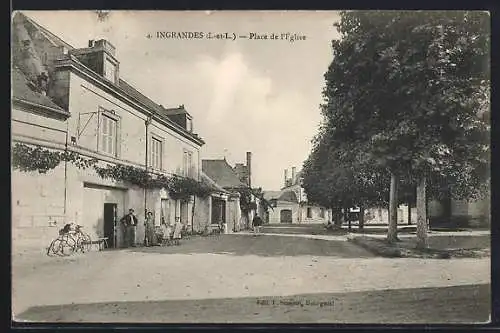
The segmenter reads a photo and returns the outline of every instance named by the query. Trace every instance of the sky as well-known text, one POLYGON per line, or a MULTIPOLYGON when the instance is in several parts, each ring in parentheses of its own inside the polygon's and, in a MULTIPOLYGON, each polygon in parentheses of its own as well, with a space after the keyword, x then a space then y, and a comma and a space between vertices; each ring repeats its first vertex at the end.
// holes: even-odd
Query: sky
POLYGON ((318 130, 321 120, 320 107, 325 72, 332 60, 331 41, 339 37, 333 25, 339 18, 338 13, 333 11, 285 12, 226 12, 110 11, 102 21, 95 11, 25 11, 24 13, 74 47, 87 47, 88 40, 105 38, 116 47, 116 56, 120 63, 120 77, 157 103, 167 107, 176 107, 182 104, 193 117, 194 130, 207 142, 200 151, 202 159, 227 159, 230 164, 245 163, 247 150, 252 152, 252 185, 266 190, 277 190, 282 187, 284 170, 296 166, 298 171, 312 148, 311 141, 318 130), (305 36, 305 40, 238 39, 234 40, 206 39, 169 39, 147 38, 148 34, 154 36, 159 32, 181 32, 226 33, 247 36, 251 33, 264 35, 287 33, 305 36))

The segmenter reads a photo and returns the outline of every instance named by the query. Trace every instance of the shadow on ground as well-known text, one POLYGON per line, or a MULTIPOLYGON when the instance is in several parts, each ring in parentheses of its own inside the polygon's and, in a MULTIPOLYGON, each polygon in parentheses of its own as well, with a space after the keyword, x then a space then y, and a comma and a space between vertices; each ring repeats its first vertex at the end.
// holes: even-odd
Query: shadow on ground
POLYGON ((390 244, 384 239, 379 239, 363 236, 358 236, 350 239, 350 242, 356 244, 373 253, 385 257, 416 258, 439 259, 462 258, 480 258, 490 256, 490 247, 491 241, 489 235, 472 235, 468 236, 446 235, 441 236, 428 236, 428 247, 425 249, 417 249, 417 238, 403 238, 394 244, 390 244))
POLYGON ((285 237, 264 235, 260 235, 256 237, 248 235, 219 235, 221 236, 197 237, 192 237, 189 239, 183 239, 180 246, 162 246, 133 248, 131 251, 154 253, 177 254, 203 253, 239 255, 253 255, 269 257, 282 256, 301 256, 305 255, 318 256, 328 256, 344 258, 370 258, 375 256, 370 252, 350 242, 342 241, 321 240, 298 237, 285 237))
POLYGON ((116 302, 32 307, 17 317, 17 321, 46 322, 81 322, 102 323, 106 322, 123 323, 281 323, 424 323, 484 323, 489 320, 490 308, 490 284, 433 288, 406 289, 328 294, 309 294, 280 297, 256 297, 213 299, 149 301, 139 302, 116 302))
MULTIPOLYGON (((350 233, 375 234, 387 234, 387 225, 366 225, 364 229, 359 229, 357 224, 353 224, 350 230, 348 225, 344 225, 339 229, 326 229, 324 224, 283 224, 279 225, 275 224, 266 225, 261 228, 263 233, 282 234, 298 234, 321 235, 336 235, 340 236, 349 234, 350 233)), ((402 234, 415 233, 415 226, 398 226, 398 232, 402 234)))

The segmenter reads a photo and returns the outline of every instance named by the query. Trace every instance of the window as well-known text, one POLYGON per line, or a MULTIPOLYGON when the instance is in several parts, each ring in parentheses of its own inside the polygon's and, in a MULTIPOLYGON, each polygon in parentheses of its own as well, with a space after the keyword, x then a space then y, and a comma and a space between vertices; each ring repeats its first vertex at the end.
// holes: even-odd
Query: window
POLYGON ((325 213, 324 208, 320 208, 320 217, 323 218, 325 217, 325 213))
POLYGON ((186 129, 188 132, 192 132, 193 130, 193 126, 192 119, 188 118, 186 120, 186 129))
POLYGON ((183 175, 186 177, 193 177, 193 173, 192 156, 192 152, 186 151, 184 151, 183 162, 183 175))
POLYGON ((312 218, 312 211, 311 207, 307 207, 307 218, 312 218))
POLYGON ((116 69, 116 65, 108 59, 106 59, 105 62, 104 73, 104 77, 109 80, 113 82, 115 82, 116 69))
POLYGON ((117 152, 116 145, 117 147, 117 121, 105 115, 102 115, 101 130, 101 151, 111 155, 116 156, 117 152))
POLYGON ((162 168, 162 142, 161 140, 156 138, 152 138, 151 143, 151 157, 150 164, 153 168, 161 170, 162 168))

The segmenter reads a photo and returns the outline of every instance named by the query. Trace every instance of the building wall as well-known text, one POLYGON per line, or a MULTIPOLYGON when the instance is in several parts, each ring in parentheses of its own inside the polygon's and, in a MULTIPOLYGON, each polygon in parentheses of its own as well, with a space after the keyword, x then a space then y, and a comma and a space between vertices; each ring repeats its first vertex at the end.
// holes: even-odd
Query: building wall
MULTIPOLYGON (((145 122, 147 117, 141 113, 115 97, 83 79, 76 74, 70 73, 70 94, 69 110, 72 115, 69 121, 69 136, 76 137, 78 146, 93 151, 101 151, 98 132, 102 123, 102 114, 98 114, 100 110, 113 111, 118 121, 118 134, 117 159, 144 166, 146 154, 146 129, 145 122)), ((193 177, 197 179, 199 170, 199 146, 157 122, 153 120, 148 129, 150 141, 153 135, 163 141, 162 168, 163 172, 181 174, 183 166, 183 157, 184 151, 192 152, 193 177)), ((151 151, 151 144, 148 149, 151 151)))
MULTIPOLYGON (((491 224, 491 206, 490 199, 488 196, 487 198, 478 200, 451 200, 451 212, 450 223, 473 226, 486 226, 491 224)), ((430 202, 429 212, 429 216, 434 219, 446 218, 443 206, 439 201, 434 200, 430 202)))
MULTIPOLYGON (((156 223, 159 223, 161 199, 168 199, 166 191, 154 190, 147 193, 145 206, 143 189, 109 179, 101 179, 92 167, 82 171, 71 163, 61 163, 57 168, 44 174, 13 171, 12 176, 13 239, 14 245, 44 249, 56 235, 65 223, 72 222, 83 225, 85 231, 93 237, 103 237, 104 228, 104 203, 116 203, 118 207, 117 215, 118 221, 130 208, 134 208, 139 221, 137 229, 137 242, 141 243, 144 237, 144 228, 145 208, 154 212, 156 223)), ((145 116, 114 97, 74 74, 67 71, 57 73, 59 93, 67 99, 71 116, 67 122, 38 115, 18 107, 12 107, 12 136, 15 141, 31 143, 51 148, 64 149, 67 128, 69 141, 74 137, 77 143, 70 143, 70 150, 78 151, 82 156, 99 158, 101 167, 112 162, 138 166, 145 166, 145 116), (104 154, 98 147, 98 112, 101 108, 114 111, 119 120, 118 153, 115 157, 104 154)), ((197 179, 200 165, 199 147, 155 121, 150 124, 150 132, 164 139, 163 154, 163 171, 169 173, 181 173, 184 151, 192 151, 193 175, 197 179)), ((181 215, 180 202, 169 200, 169 220, 172 224, 181 215)), ((190 226, 192 219, 192 203, 188 203, 184 222, 190 226)), ((121 232, 118 228, 118 245, 122 244, 121 232)))
MULTIPOLYGON (((207 198, 197 198, 196 206, 195 210, 194 229, 196 231, 203 231, 206 227, 213 223, 211 219, 212 219, 212 196, 207 198)), ((223 196, 216 196, 225 200, 226 200, 225 211, 228 233, 234 232, 235 228, 235 224, 237 224, 241 216, 241 213, 239 203, 239 198, 234 198, 228 199, 226 194, 223 196)))
POLYGON ((66 121, 57 119, 38 114, 31 110, 17 105, 14 105, 12 109, 11 118, 11 133, 14 140, 19 137, 28 138, 64 145, 66 138, 66 121))
POLYGON ((61 164, 55 169, 49 171, 43 175, 38 174, 36 171, 27 173, 13 170, 11 174, 12 190, 12 200, 11 204, 12 210, 12 237, 13 247, 17 249, 20 245, 31 248, 33 247, 41 249, 49 245, 50 240, 57 236, 58 227, 64 224, 65 219, 64 208, 64 166, 61 164))
MULTIPOLYGON (((56 231, 58 226, 64 223, 65 187, 65 168, 63 163, 57 167, 44 174, 36 172, 23 172, 16 170, 12 170, 11 177, 12 236, 13 246, 18 247, 21 243, 25 246, 39 248, 41 243, 45 244, 50 241, 56 231)), ((19 143, 42 142, 53 147, 55 152, 64 147, 66 125, 64 121, 51 118, 37 114, 16 104, 13 104, 11 122, 12 145, 19 143)))
POLYGON ((194 219, 194 224, 193 226, 195 231, 199 232, 204 230, 206 226, 210 225, 211 215, 211 201, 210 196, 206 198, 196 198, 195 214, 194 219))
POLYGON ((227 211, 226 216, 227 225, 228 233, 232 233, 236 231, 238 231, 238 222, 239 222, 241 218, 241 214, 240 201, 238 197, 234 197, 228 199, 226 206, 227 211))
MULTIPOLYGON (((365 210, 365 219, 364 224, 388 224, 388 207, 372 207, 365 210)), ((397 209, 397 218, 398 224, 404 224, 404 225, 408 224, 408 210, 407 205, 400 205, 397 209)), ((416 222, 417 216, 415 207, 412 207, 411 212, 411 221, 414 225, 416 222)))
POLYGON ((327 223, 328 219, 331 218, 331 210, 324 208, 324 217, 321 217, 320 214, 321 207, 313 205, 300 205, 297 203, 288 202, 284 201, 277 201, 277 207, 274 207, 274 210, 269 209, 269 223, 272 224, 277 223, 281 223, 281 210, 292 210, 292 224, 303 223, 327 223), (307 208, 310 207, 312 213, 311 217, 307 217, 307 208))
POLYGON ((278 201, 276 207, 274 207, 274 210, 269 209, 269 223, 272 224, 277 224, 281 223, 281 211, 284 210, 291 210, 292 212, 292 223, 297 223, 298 217, 299 205, 296 203, 289 202, 283 201, 278 201))
POLYGON ((299 207, 298 216, 298 221, 294 221, 295 224, 295 222, 300 223, 326 223, 328 222, 329 214, 329 210, 328 210, 324 208, 312 205, 303 205, 299 207), (307 216, 307 212, 308 208, 310 208, 312 213, 310 217, 307 216), (321 217, 321 209, 323 209, 324 213, 323 217, 321 217))

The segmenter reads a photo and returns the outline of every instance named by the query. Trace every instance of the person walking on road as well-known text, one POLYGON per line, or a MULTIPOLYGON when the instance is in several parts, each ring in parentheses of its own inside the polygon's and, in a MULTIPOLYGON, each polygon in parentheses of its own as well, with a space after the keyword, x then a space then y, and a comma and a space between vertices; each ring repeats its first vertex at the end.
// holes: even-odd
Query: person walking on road
POLYGON ((263 222, 260 216, 256 213, 252 221, 253 226, 254 236, 258 235, 260 232, 260 227, 262 226, 263 222))

